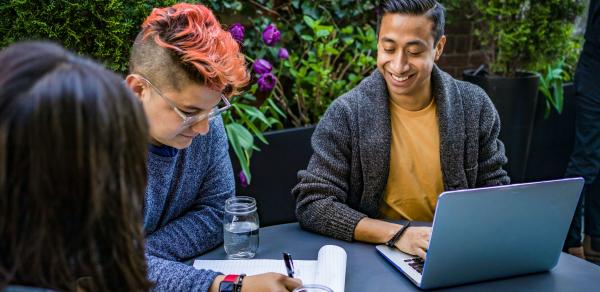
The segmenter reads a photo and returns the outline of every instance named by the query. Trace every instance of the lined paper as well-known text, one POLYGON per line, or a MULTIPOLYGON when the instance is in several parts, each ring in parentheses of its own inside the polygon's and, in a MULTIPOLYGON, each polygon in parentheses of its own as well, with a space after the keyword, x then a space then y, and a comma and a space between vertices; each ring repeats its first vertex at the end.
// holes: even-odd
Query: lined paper
MULTIPOLYGON (((331 288, 336 292, 344 292, 347 255, 344 249, 338 246, 332 245, 324 245, 319 251, 317 260, 298 260, 294 259, 295 273, 295 277, 301 279, 304 284, 320 284, 331 288)), ((286 275, 287 273, 283 260, 261 259, 252 259, 248 260, 195 260, 193 266, 195 269, 207 269, 217 271, 226 274, 240 274, 244 273, 250 276, 270 272, 274 272, 286 275)))

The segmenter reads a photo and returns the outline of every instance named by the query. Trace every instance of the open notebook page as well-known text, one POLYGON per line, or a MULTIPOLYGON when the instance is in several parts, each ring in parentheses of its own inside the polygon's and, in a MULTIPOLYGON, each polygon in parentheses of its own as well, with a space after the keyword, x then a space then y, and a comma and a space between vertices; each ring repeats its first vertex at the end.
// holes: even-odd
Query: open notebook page
MULTIPOLYGON (((347 255, 344 249, 338 246, 330 245, 325 245, 320 249, 318 254, 317 269, 315 275, 315 281, 314 283, 323 285, 331 288, 336 292, 341 291, 343 292, 345 288, 345 277, 346 271, 347 255)), ((307 281, 302 283, 308 283, 307 281)))
MULTIPOLYGON (((320 248, 317 261, 311 260, 294 260, 295 272, 295 276, 300 279, 305 284, 320 284, 331 288, 336 292, 343 292, 345 285, 346 259, 347 258, 345 250, 339 246, 327 245, 320 248)), ((286 275, 286 269, 283 260, 261 259, 252 259, 250 260, 195 260, 193 266, 197 269, 208 269, 221 272, 225 274, 238 274, 255 275, 270 272, 274 272, 286 275)))
MULTIPOLYGON (((196 260, 193 266, 197 269, 207 269, 217 271, 226 274, 240 274, 244 273, 250 276, 270 272, 274 272, 286 275, 287 273, 284 262, 283 260, 261 259, 252 259, 250 260, 196 260)), ((294 260, 295 272, 295 277, 301 279, 303 283, 315 283, 315 274, 317 263, 317 261, 311 260, 294 260)))

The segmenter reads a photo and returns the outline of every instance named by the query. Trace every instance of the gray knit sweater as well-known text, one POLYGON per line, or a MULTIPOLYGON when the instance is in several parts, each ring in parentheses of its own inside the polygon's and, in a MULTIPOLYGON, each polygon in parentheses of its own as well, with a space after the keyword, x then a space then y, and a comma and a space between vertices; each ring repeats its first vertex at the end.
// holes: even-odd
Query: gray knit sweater
POLYGON ((177 151, 171 157, 159 155, 151 151, 148 155, 148 183, 145 196, 144 225, 146 236, 146 256, 148 261, 149 279, 156 282, 155 291, 207 291, 218 273, 210 270, 197 270, 182 261, 198 256, 218 246, 223 240, 222 220, 225 200, 235 195, 233 172, 228 152, 228 143, 222 120, 219 116, 210 123, 210 130, 207 135, 195 137, 189 148, 177 151))
MULTIPOLYGON (((313 154, 307 168, 298 173, 299 182, 292 192, 297 198, 297 217, 303 228, 351 242, 356 224, 364 217, 378 218, 380 205, 387 182, 389 170, 391 130, 387 87, 382 75, 376 70, 356 87, 333 102, 319 123, 312 137, 313 154)), ((507 184, 511 181, 501 166, 507 162, 502 142, 498 138, 500 127, 499 116, 490 99, 481 88, 466 82, 457 81, 434 65, 432 73, 432 93, 437 103, 440 138, 440 156, 445 190, 450 190, 507 184)))

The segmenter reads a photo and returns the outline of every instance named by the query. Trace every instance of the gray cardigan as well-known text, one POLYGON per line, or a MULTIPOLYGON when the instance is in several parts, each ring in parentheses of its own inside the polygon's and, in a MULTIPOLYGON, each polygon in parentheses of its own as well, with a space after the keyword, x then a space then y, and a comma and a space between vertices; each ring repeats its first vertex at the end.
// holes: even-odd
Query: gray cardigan
MULTIPOLYGON (((313 154, 307 168, 298 173, 299 184, 291 191, 297 198, 296 216, 303 228, 351 242, 357 222, 366 216, 380 218, 379 208, 387 182, 389 170, 391 131, 387 87, 382 75, 376 70, 352 90, 334 100, 320 121, 312 137, 313 154)), ((445 190, 451 190, 507 184, 511 181, 501 166, 507 162, 503 143, 499 140, 500 122, 497 112, 490 99, 481 88, 466 82, 456 80, 435 65, 432 72, 432 93, 437 102, 440 138, 440 157, 445 190)))

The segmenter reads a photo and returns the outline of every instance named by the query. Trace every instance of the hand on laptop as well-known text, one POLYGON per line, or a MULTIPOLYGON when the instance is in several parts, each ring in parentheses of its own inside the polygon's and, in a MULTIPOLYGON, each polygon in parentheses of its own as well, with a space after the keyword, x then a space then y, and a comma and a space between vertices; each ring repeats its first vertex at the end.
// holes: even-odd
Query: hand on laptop
POLYGON ((395 246, 401 251, 410 254, 418 256, 424 259, 426 258, 426 253, 428 248, 431 235, 432 229, 431 227, 408 227, 404 233, 398 241, 395 246))

